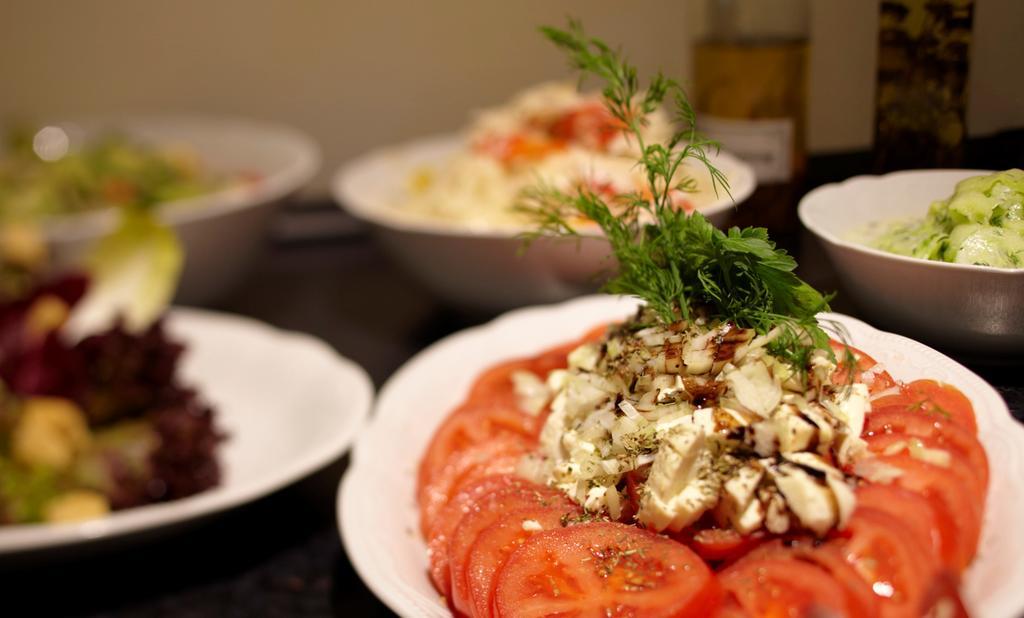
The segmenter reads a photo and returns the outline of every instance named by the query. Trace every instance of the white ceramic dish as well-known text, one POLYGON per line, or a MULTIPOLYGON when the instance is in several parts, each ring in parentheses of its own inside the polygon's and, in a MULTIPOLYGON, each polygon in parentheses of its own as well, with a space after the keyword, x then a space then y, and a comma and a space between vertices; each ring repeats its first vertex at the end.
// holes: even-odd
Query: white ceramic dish
POLYGON ((950 196, 959 180, 988 172, 973 170, 921 170, 893 173, 882 176, 858 176, 837 184, 829 184, 808 193, 799 204, 799 216, 804 225, 820 239, 847 289, 865 314, 883 326, 936 345, 977 355, 1024 355, 1024 269, 1015 270, 932 261, 896 255, 872 248, 851 239, 851 235, 872 223, 924 216, 932 202, 950 196))
MULTIPOLYGON (((160 216, 177 230, 186 250, 186 262, 176 301, 188 304, 201 304, 215 299, 240 279, 264 245, 268 224, 274 208, 281 200, 304 186, 320 167, 319 147, 308 137, 287 127, 227 118, 181 117, 128 117, 112 119, 94 119, 57 123, 69 136, 73 144, 87 141, 92 136, 112 130, 149 144, 183 146, 193 151, 207 168, 218 174, 257 174, 258 180, 189 199, 165 203, 160 208, 160 216)), ((55 255, 56 266, 62 269, 76 262, 96 239, 111 229, 115 221, 115 212, 104 210, 54 218, 47 223, 44 229, 55 255)))
MULTIPOLYGON (((636 307, 635 301, 607 296, 590 296, 561 304, 513 311, 490 323, 452 335, 427 348, 396 372, 380 392, 373 421, 354 446, 353 461, 337 496, 339 525, 348 555, 365 583, 393 610, 402 616, 439 617, 450 615, 428 580, 426 547, 418 532, 418 518, 414 495, 417 463, 436 427, 465 394, 480 370, 503 359, 532 354, 581 335, 592 325, 627 317, 636 307)), ((973 615, 989 618, 1012 618, 1024 611, 1024 561, 1024 532, 1019 525, 1020 512, 1024 512, 1024 489, 1018 481, 1024 472, 1024 428, 1013 420, 998 393, 980 378, 946 356, 910 339, 877 330, 862 322, 836 313, 825 316, 846 326, 854 344, 878 360, 899 380, 931 377, 954 384, 970 398, 976 408, 979 434, 988 454, 992 474, 979 556, 964 577, 962 592, 973 615)))
MULTIPOLYGON (((372 224, 379 237, 394 258, 436 293, 459 306, 492 311, 525 305, 558 301, 595 289, 595 273, 609 266, 607 245, 597 232, 579 242, 541 239, 523 253, 519 234, 527 230, 518 228, 471 229, 440 221, 412 218, 400 211, 410 179, 416 170, 439 165, 464 147, 461 136, 446 135, 415 140, 399 146, 372 151, 341 168, 333 178, 332 189, 336 201, 357 217, 372 224)), ((710 158, 725 173, 730 182, 732 199, 725 195, 700 210, 715 223, 721 226, 732 207, 749 197, 756 185, 753 170, 746 164, 724 152, 710 158)))
POLYGON ((203 399, 214 405, 218 425, 229 435, 219 451, 223 474, 220 486, 184 499, 119 511, 104 518, 76 524, 56 525, 25 525, 0 527, 0 554, 137 535, 221 511, 264 496, 319 469, 342 455, 364 422, 372 405, 373 387, 365 371, 322 342, 308 335, 279 330, 254 320, 199 310, 173 309, 167 323, 170 335, 188 346, 181 367, 183 383, 195 386, 203 399))

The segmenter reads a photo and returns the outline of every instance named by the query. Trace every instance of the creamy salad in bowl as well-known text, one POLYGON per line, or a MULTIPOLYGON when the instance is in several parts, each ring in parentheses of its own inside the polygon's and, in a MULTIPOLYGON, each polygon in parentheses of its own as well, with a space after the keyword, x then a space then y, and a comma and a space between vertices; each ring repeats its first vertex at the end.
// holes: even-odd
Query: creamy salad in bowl
MULTIPOLYGON (((512 229, 525 227, 530 219, 515 207, 522 191, 539 185, 570 192, 581 186, 610 197, 642 191, 646 184, 643 170, 636 164, 640 149, 636 139, 622 130, 624 125, 605 108, 599 93, 580 93, 572 83, 554 82, 531 87, 505 104, 480 111, 463 135, 463 145, 446 160, 415 168, 407 180, 407 192, 393 207, 404 216, 473 229, 512 229)), ((688 165, 677 174, 693 179, 673 196, 678 207, 691 210, 719 200, 705 171, 696 165, 688 165)), ((665 141, 674 129, 666 113, 661 108, 650 114, 642 134, 649 143, 665 141)))
POLYGON ((877 222, 860 232, 872 246, 892 253, 931 260, 1000 268, 1024 268, 1024 170, 1012 169, 1006 171, 972 177, 959 181, 952 195, 946 199, 934 201, 924 218, 890 222, 877 222))

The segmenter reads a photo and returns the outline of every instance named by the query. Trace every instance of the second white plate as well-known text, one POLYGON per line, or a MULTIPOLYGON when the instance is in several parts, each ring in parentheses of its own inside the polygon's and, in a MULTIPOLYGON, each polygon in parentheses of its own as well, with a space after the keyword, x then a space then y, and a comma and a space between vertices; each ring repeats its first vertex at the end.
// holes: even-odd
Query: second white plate
POLYGON ((198 310, 175 308, 167 319, 168 335, 187 346, 180 369, 182 382, 197 389, 201 398, 214 406, 217 424, 228 436, 218 452, 223 472, 220 486, 184 499, 118 511, 104 518, 76 524, 56 525, 39 524, 0 527, 0 553, 67 545, 153 530, 240 505, 270 493, 325 466, 343 454, 366 419, 373 401, 373 386, 364 369, 337 354, 330 346, 309 335, 283 331, 251 319, 198 310))

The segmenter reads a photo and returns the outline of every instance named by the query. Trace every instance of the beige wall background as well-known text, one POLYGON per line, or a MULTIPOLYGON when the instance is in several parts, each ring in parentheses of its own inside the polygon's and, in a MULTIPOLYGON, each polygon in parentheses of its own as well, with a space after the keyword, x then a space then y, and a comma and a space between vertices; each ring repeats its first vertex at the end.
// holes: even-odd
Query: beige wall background
MULTIPOLYGON (((458 0, 348 2, 343 0, 89 0, 0 0, 0 120, 57 118, 101 113, 164 112, 238 115, 292 124, 317 138, 324 149, 324 171, 311 190, 321 193, 332 170, 345 160, 375 146, 460 127, 470 109, 496 103, 533 82, 568 75, 563 58, 536 34, 537 24, 563 24, 567 15, 579 16, 591 32, 623 47, 645 75, 658 68, 685 81, 689 77, 691 34, 699 29, 704 0, 525 0, 509 2, 458 0)), ((811 0, 810 31, 812 58, 810 70, 809 148, 816 153, 868 147, 871 143, 878 0, 811 0)), ((1024 2, 1017 0, 977 0, 969 98, 969 131, 976 136, 1024 124, 1024 83, 1018 70, 1024 54, 1024 2)))

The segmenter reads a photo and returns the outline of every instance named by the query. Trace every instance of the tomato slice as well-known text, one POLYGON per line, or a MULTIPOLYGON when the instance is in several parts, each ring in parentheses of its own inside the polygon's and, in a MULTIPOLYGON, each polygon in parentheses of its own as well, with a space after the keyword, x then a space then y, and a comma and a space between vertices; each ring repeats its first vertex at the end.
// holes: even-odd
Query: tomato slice
POLYGON ((465 613, 470 611, 471 601, 467 577, 467 573, 471 549, 481 533, 511 511, 527 508, 537 508, 562 509, 565 513, 576 508, 565 496, 556 490, 530 483, 525 485, 500 490, 484 496, 477 502, 475 507, 462 517, 452 534, 448 545, 451 579, 451 602, 456 609, 465 613))
POLYGON ((908 526, 898 518, 884 512, 865 507, 858 507, 842 532, 842 538, 836 544, 842 551, 846 561, 852 565, 881 601, 882 616, 914 616, 924 602, 931 580, 940 572, 937 563, 930 555, 930 551, 918 543, 917 539, 908 526))
MULTIPOLYGON (((830 577, 843 591, 835 600, 842 608, 837 614, 847 616, 865 617, 878 615, 879 602, 870 588, 851 565, 847 563, 842 552, 830 545, 818 545, 814 539, 804 538, 768 541, 754 549, 731 568, 736 572, 749 567, 744 564, 751 561, 756 563, 766 560, 795 562, 815 567, 830 577)), ((823 612, 828 606, 819 600, 805 594, 802 585, 790 589, 782 597, 791 596, 798 598, 792 609, 797 609, 796 615, 814 615, 814 611, 823 612)), ((752 602, 748 598, 746 607, 752 611, 764 602, 756 598, 752 602)), ((820 575, 802 567, 796 567, 801 573, 811 573, 811 579, 820 581, 820 575)), ((774 584, 776 589, 786 589, 785 581, 774 584)), ((775 594, 770 585, 766 592, 770 595, 775 594)), ((793 569, 783 568, 782 573, 789 573, 793 569)), ((731 585, 738 585, 743 582, 739 580, 731 585)), ((779 609, 769 602, 770 608, 779 609)), ((736 602, 742 608, 744 604, 736 602)), ((829 590, 835 589, 828 585, 829 590)))
POLYGON ((969 467, 975 472, 983 487, 987 487, 989 472, 987 458, 983 447, 976 437, 958 425, 936 415, 922 414, 888 407, 874 410, 865 416, 864 437, 882 434, 900 434, 930 440, 937 447, 946 448, 958 453, 965 458, 969 467))
POLYGON ((421 531, 425 536, 436 524, 437 516, 459 490, 473 481, 490 475, 514 473, 523 455, 527 452, 529 445, 520 439, 512 437, 500 437, 475 445, 458 453, 432 481, 424 486, 418 495, 421 531))
POLYGON ((762 617, 811 616, 841 616, 854 615, 848 606, 846 592, 840 583, 816 565, 781 557, 767 558, 744 559, 722 571, 717 577, 729 600, 740 606, 749 616, 762 617))
POLYGON ((446 597, 450 597, 450 571, 448 555, 448 544, 451 536, 462 517, 476 507, 478 502, 486 495, 511 487, 521 487, 529 484, 525 479, 511 475, 490 475, 468 483, 454 495, 448 503, 439 511, 431 525, 424 535, 427 540, 431 579, 440 593, 446 597))
POLYGON ((711 527, 686 532, 676 538, 698 554, 703 560, 719 562, 731 562, 741 557, 765 541, 764 534, 743 535, 732 529, 711 527))
POLYGON ((504 617, 577 616, 708 616, 719 605, 720 591, 710 570, 696 554, 681 544, 638 527, 612 522, 591 522, 535 534, 512 554, 498 575, 494 596, 496 615, 504 617))
POLYGON ((856 488, 856 508, 867 508, 884 512, 903 520, 914 534, 920 536, 919 540, 923 545, 932 549, 933 553, 947 567, 956 569, 963 568, 959 563, 958 550, 957 529, 944 508, 935 508, 931 501, 923 495, 898 486, 873 483, 866 483, 856 488))
POLYGON ((943 572, 934 578, 916 615, 928 618, 969 618, 969 615, 960 597, 958 588, 959 584, 958 578, 948 572, 943 572))
POLYGON ((905 455, 874 456, 870 461, 894 467, 901 472, 892 483, 925 496, 936 509, 940 509, 950 518, 957 531, 957 564, 962 568, 968 565, 976 550, 981 524, 982 504, 975 500, 972 489, 965 486, 962 477, 950 473, 956 469, 932 465, 905 455))
POLYGON ((579 143, 591 148, 602 150, 606 150, 610 142, 624 130, 624 125, 610 113, 602 103, 598 102, 584 104, 568 111, 556 119, 548 128, 548 132, 554 139, 569 143, 579 143))
POLYGON ((533 357, 510 360, 493 366, 482 373, 473 384, 467 399, 467 404, 480 404, 518 409, 518 399, 515 392, 512 375, 519 371, 530 371, 543 380, 552 370, 563 369, 567 366, 567 357, 569 353, 583 343, 600 340, 607 331, 608 325, 602 324, 591 329, 579 339, 553 347, 533 357))
POLYGON ((473 146, 478 153, 495 158, 504 165, 512 165, 518 163, 538 160, 566 147, 563 142, 541 135, 531 135, 520 133, 514 133, 505 135, 491 135, 477 141, 473 146))
POLYGON ((873 402, 873 407, 880 408, 892 407, 904 411, 911 412, 935 414, 953 423, 974 435, 978 434, 976 420, 972 404, 968 398, 954 386, 928 379, 922 379, 903 385, 898 394, 884 396, 873 402))
POLYGON ((870 393, 878 393, 893 387, 897 384, 890 374, 879 366, 873 358, 855 347, 831 340, 830 345, 836 356, 837 369, 832 378, 834 384, 845 384, 849 380, 852 372, 853 381, 866 384, 870 393), (849 362, 847 352, 853 355, 855 365, 849 362))
POLYGON ((472 446, 487 442, 498 436, 512 436, 531 443, 539 427, 537 418, 507 407, 493 406, 470 405, 460 407, 449 416, 436 431, 420 463, 417 482, 417 491, 421 492, 425 486, 432 482, 458 453, 472 446))
MULTIPOLYGON (((985 502, 986 481, 983 477, 987 470, 977 470, 962 452, 952 448, 942 439, 931 436, 913 436, 901 433, 895 432, 871 435, 864 438, 870 451, 879 454, 894 454, 905 453, 913 456, 909 442, 913 440, 926 449, 947 452, 951 474, 969 479, 967 483, 974 491, 976 499, 980 502, 985 502)), ((937 465, 941 465, 941 462, 929 461, 937 465)))
POLYGON ((581 340, 556 346, 533 357, 510 360, 493 366, 482 373, 473 384, 467 398, 467 403, 502 406, 518 410, 518 400, 511 375, 520 371, 528 371, 533 373, 543 381, 551 371, 567 367, 567 354, 580 345, 581 340))
POLYGON ((487 616, 491 614, 494 585, 499 571, 513 551, 523 544, 529 537, 541 531, 562 528, 565 515, 578 516, 583 510, 574 505, 562 504, 558 506, 536 507, 515 510, 500 515, 499 519, 481 532, 470 549, 465 576, 470 596, 472 612, 474 616, 487 616))

